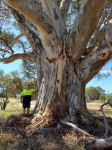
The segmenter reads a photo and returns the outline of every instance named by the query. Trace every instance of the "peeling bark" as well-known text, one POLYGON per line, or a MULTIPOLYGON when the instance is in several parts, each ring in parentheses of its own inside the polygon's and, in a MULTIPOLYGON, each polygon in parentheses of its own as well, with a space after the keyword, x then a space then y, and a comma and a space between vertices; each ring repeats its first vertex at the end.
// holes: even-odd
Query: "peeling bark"
MULTIPOLYGON (((88 123, 88 121, 84 113, 86 113, 87 109, 86 107, 84 94, 85 90, 85 86, 81 83, 77 75, 76 76, 74 65, 70 63, 71 62, 67 59, 66 61, 66 56, 62 55, 56 61, 50 62, 47 60, 46 60, 43 73, 43 78, 39 92, 36 106, 34 111, 36 111, 36 107, 38 113, 44 116, 48 115, 50 119, 53 118, 57 119, 64 118, 71 122, 79 122, 77 121, 82 120, 87 123, 88 123)), ((38 114, 37 116, 38 119, 38 114)))
POLYGON ((44 11, 49 17, 50 18, 51 18, 53 25, 55 29, 57 35, 59 39, 64 40, 66 34, 67 37, 67 31, 65 26, 64 21, 62 17, 58 6, 57 5, 56 1, 55 0, 51 0, 47 1, 46 0, 42 0, 42 4, 44 11))
POLYGON ((75 62, 81 57, 82 53, 83 54, 88 42, 94 31, 98 23, 100 15, 101 15, 102 10, 104 7, 106 3, 106 1, 99 0, 95 1, 97 0, 88 0, 86 1, 82 4, 82 6, 80 10, 79 16, 78 16, 77 21, 78 22, 74 23, 74 25, 71 35, 70 44, 72 48, 71 47, 71 51, 70 53, 72 54, 69 54, 73 59, 75 62))
POLYGON ((62 16, 64 19, 65 21, 66 19, 66 17, 70 6, 71 0, 62 0, 60 4, 60 9, 62 16))
POLYGON ((107 61, 111 59, 112 55, 112 38, 111 34, 112 32, 110 27, 112 27, 111 23, 108 28, 108 33, 107 31, 106 33, 104 28, 103 31, 99 32, 99 35, 96 41, 97 43, 98 44, 92 47, 91 48, 90 52, 88 52, 87 56, 75 66, 79 69, 77 69, 77 73, 81 81, 86 83, 94 77, 92 76, 95 76, 106 63, 107 61))

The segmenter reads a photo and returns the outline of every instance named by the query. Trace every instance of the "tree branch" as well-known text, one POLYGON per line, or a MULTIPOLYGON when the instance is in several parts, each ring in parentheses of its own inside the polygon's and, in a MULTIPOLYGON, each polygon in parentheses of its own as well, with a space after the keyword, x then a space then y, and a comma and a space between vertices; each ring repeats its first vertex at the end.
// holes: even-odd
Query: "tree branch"
POLYGON ((41 2, 45 13, 49 16, 49 19, 50 17, 53 23, 53 25, 55 29, 57 35, 60 39, 64 39, 66 37, 63 35, 67 34, 66 27, 64 23, 64 20, 63 19, 60 11, 56 1, 55 0, 51 0, 47 1, 46 0, 42 0, 42 2, 41 2))
POLYGON ((46 51, 45 50, 46 54, 46 55, 49 59, 56 58, 59 56, 62 50, 62 44, 61 40, 58 39, 56 33, 54 29, 51 21, 45 13, 44 14, 42 10, 40 10, 40 8, 33 2, 31 1, 33 0, 22 1, 24 0, 4 0, 6 3, 18 11, 28 19, 31 21, 34 26, 36 26, 40 34, 40 36, 43 46, 46 51))
POLYGON ((22 33, 20 34, 13 39, 13 42, 12 40, 10 46, 12 47, 21 37, 26 36, 24 35, 26 34, 22 33))
MULTIPOLYGON (((81 134, 83 134, 85 136, 86 135, 88 140, 86 142, 85 146, 88 150, 91 149, 91 150, 96 149, 111 148, 112 148, 112 137, 107 138, 103 139, 98 139, 92 136, 85 131, 79 128, 75 125, 72 123, 67 122, 62 120, 60 120, 61 123, 71 127, 75 129, 75 130, 81 134)), ((84 141, 86 139, 85 137, 84 141)))
POLYGON ((79 77, 82 81, 83 82, 87 83, 91 78, 96 75, 105 64, 108 61, 112 58, 112 27, 111 23, 108 27, 108 29, 105 29, 105 28, 99 32, 98 37, 96 41, 96 46, 91 46, 91 50, 90 51, 87 55, 88 56, 84 55, 86 56, 75 66, 79 69, 77 69, 77 73, 79 76, 79 77))
POLYGON ((0 8, 0 13, 6 12, 10 11, 6 8, 0 8))
POLYGON ((26 0, 28 1, 22 0, 4 0, 5 2, 13 8, 15 9, 22 14, 33 23, 37 27, 39 31, 44 32, 44 34, 48 35, 48 37, 50 33, 54 31, 53 30, 52 24, 50 20, 44 12, 43 14, 43 11, 37 6, 39 5, 35 5, 37 4, 33 2, 32 4, 32 0, 26 0))
MULTIPOLYGON (((42 60, 43 60, 42 54, 45 53, 44 49, 42 45, 42 43, 39 37, 37 29, 36 30, 34 25, 33 29, 34 27, 34 31, 32 28, 32 26, 31 26, 27 23, 26 19, 15 10, 11 8, 10 9, 16 20, 17 21, 20 28, 22 32, 24 32, 32 48, 32 51, 34 52, 31 52, 35 54, 33 55, 38 55, 38 53, 40 57, 39 58, 39 59, 36 64, 37 64, 37 75, 38 73, 37 82, 38 88, 40 88, 40 84, 43 76, 42 64, 42 60)), ((21 44, 23 45, 22 42, 21 44)), ((24 49, 24 46, 23 47, 24 49)))
POLYGON ((99 139, 93 138, 95 139, 90 140, 92 139, 88 139, 87 143, 86 141, 86 147, 85 145, 86 149, 91 150, 99 150, 103 149, 101 150, 106 149, 104 150, 109 149, 107 150, 112 149, 112 137, 108 137, 110 138, 99 139))
POLYGON ((7 49, 2 49, 4 48, 1 49, 0 47, 0 52, 5 52, 10 54, 10 51, 7 49))
POLYGON ((4 46, 7 50, 7 52, 9 52, 11 54, 15 53, 14 52, 10 45, 3 39, 1 37, 0 40, 4 46))
POLYGON ((70 45, 71 47, 71 54, 70 54, 74 61, 76 62, 84 52, 85 49, 89 40, 93 33, 98 23, 100 15, 101 15, 102 10, 104 7, 106 3, 106 1, 105 0, 101 1, 103 0, 87 0, 86 2, 85 0, 85 4, 84 2, 82 7, 81 7, 79 15, 77 19, 76 23, 74 23, 73 29, 71 33, 70 45))
POLYGON ((11 12, 15 18, 24 36, 24 33, 30 43, 31 46, 34 53, 39 53, 40 54, 44 49, 42 45, 42 43, 40 39, 38 34, 33 31, 28 25, 28 24, 25 19, 24 16, 20 15, 17 11, 11 8, 10 7, 11 12))
POLYGON ((68 12, 71 1, 72 0, 62 0, 60 4, 60 9, 63 19, 65 20, 68 12))
POLYGON ((7 64, 19 59, 26 60, 31 60, 36 61, 37 60, 37 56, 35 56, 31 53, 17 53, 10 56, 11 57, 4 58, 0 58, 0 62, 2 62, 6 64, 7 64))
MULTIPOLYGON (((79 66, 78 71, 77 69, 77 74, 78 74, 81 81, 86 83, 94 77, 92 76, 95 76, 106 63, 107 62, 112 58, 112 51, 109 50, 111 49, 106 48, 105 49, 101 50, 103 49, 96 51, 98 52, 91 52, 88 57, 85 58, 79 66)), ((78 68, 78 65, 76 65, 77 66, 78 68)))

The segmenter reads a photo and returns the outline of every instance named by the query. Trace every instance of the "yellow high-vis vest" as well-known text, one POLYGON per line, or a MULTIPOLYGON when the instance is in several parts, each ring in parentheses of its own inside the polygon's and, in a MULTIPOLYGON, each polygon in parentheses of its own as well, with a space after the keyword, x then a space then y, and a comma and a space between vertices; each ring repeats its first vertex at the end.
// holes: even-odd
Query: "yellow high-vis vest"
POLYGON ((21 94, 21 96, 32 96, 32 95, 35 90, 33 89, 24 89, 21 94))

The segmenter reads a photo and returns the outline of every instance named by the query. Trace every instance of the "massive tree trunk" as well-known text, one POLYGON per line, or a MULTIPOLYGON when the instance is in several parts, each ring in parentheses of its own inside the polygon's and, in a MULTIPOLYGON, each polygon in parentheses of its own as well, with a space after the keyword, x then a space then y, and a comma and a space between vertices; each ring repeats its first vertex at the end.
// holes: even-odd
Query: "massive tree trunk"
POLYGON ((46 59, 44 64, 43 65, 44 70, 43 77, 43 78, 38 96, 37 103, 37 112, 42 115, 54 120, 61 119, 59 118, 64 118, 70 121, 71 122, 76 122, 80 120, 84 115, 87 110, 85 100, 85 84, 81 82, 77 74, 74 63, 68 58, 67 57, 65 53, 64 53, 61 55, 55 60, 49 61, 51 60, 46 59))
MULTIPOLYGON (((42 74, 42 79, 37 100, 34 112, 37 112, 37 114, 41 114, 42 117, 47 117, 48 121, 58 121, 62 118, 70 121, 71 122, 75 122, 82 121, 86 123, 90 123, 89 117, 89 113, 87 113, 85 98, 85 86, 88 81, 94 76, 95 76, 105 63, 110 59, 111 53, 110 49, 111 41, 108 33, 108 36, 103 35, 105 39, 100 39, 100 33, 96 39, 96 36, 93 44, 90 39, 95 31, 101 15, 102 10, 106 4, 106 1, 98 0, 86 0, 82 5, 77 18, 77 24, 75 21, 72 30, 70 33, 67 30, 64 20, 66 20, 66 16, 70 6, 70 3, 67 1, 62 1, 61 5, 59 8, 55 0, 51 0, 47 1, 45 0, 41 0, 42 5, 43 9, 41 9, 31 0, 27 0, 27 2, 22 0, 3 0, 9 5, 15 9, 20 13, 30 20, 37 29, 40 34, 39 34, 43 47, 41 58, 42 74), (67 12, 63 15, 63 12, 67 12)), ((35 115, 38 117, 40 115, 35 115)))

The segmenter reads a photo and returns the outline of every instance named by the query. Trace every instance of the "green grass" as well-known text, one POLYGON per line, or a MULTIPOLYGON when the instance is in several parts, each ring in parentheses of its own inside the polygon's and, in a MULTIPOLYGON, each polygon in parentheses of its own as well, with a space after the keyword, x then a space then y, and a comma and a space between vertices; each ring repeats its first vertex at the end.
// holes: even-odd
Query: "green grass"
MULTIPOLYGON (((6 118, 10 116, 10 115, 14 115, 22 113, 22 105, 20 101, 20 99, 10 98, 9 99, 9 103, 7 105, 5 110, 0 110, 0 117, 6 118)), ((35 101, 32 101, 31 104, 31 110, 33 110, 35 103, 35 101)))
POLYGON ((0 111, 0 117, 4 117, 4 118, 8 117, 13 114, 15 113, 12 111, 0 111))

